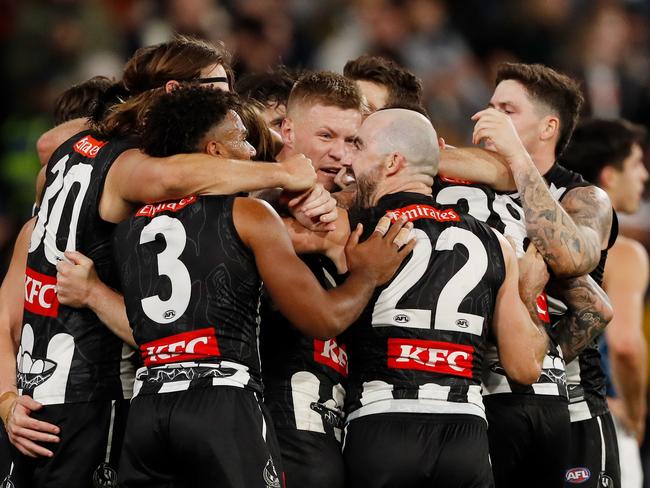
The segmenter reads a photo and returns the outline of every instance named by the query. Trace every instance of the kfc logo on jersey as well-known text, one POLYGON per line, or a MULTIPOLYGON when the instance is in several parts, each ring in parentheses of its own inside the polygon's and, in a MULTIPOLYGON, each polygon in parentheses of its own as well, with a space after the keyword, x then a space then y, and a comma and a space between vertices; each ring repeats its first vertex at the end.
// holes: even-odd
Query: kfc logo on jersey
POLYGON ((388 368, 417 370, 472 378, 472 371, 474 347, 451 343, 411 339, 399 339, 393 338, 388 340, 388 368))
POLYGON ((99 141, 88 135, 78 141, 73 147, 74 151, 88 158, 95 158, 97 154, 102 147, 108 143, 104 141, 99 141))
POLYGON ((56 279, 57 278, 39 273, 28 267, 27 266, 25 274, 25 297, 24 306, 26 310, 39 315, 53 317, 58 317, 59 302, 56 293, 56 279))
POLYGON ((542 321, 546 323, 550 323, 550 318, 548 308, 548 304, 547 297, 546 293, 542 292, 536 299, 536 307, 538 316, 542 321))
POLYGON ((167 337, 141 345, 140 349, 145 366, 153 366, 175 362, 188 361, 192 361, 220 356, 217 340, 213 328, 204 328, 167 337))
POLYGON ((166 202, 158 204, 148 204, 138 210, 135 217, 143 216, 152 218, 159 213, 168 211, 177 212, 187 206, 196 202, 198 198, 195 196, 188 196, 176 202, 166 202))
POLYGON ((580 484, 585 482, 589 480, 591 476, 589 469, 585 467, 579 467, 571 469, 566 472, 565 478, 568 483, 575 484, 580 484))
POLYGON ((314 339, 314 360, 319 363, 330 367, 347 378, 348 372, 348 360, 344 345, 338 345, 335 338, 325 341, 314 339))
POLYGON ((452 208, 444 209, 439 209, 432 206, 420 204, 415 204, 402 208, 388 211, 387 214, 394 222, 403 216, 407 216, 408 221, 413 221, 421 219, 433 219, 442 222, 454 221, 457 222, 461 220, 459 216, 452 208))

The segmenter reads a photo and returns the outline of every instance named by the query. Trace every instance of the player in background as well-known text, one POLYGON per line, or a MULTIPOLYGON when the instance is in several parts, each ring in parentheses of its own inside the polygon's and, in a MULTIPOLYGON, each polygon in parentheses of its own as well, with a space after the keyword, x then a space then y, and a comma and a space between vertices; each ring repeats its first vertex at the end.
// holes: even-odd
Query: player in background
POLYGON ((245 75, 238 79, 235 85, 235 92, 244 97, 251 98, 261 103, 263 107, 262 116, 270 128, 279 133, 281 130, 282 123, 287 113, 287 103, 291 89, 300 76, 301 72, 289 70, 282 66, 278 66, 271 71, 263 73, 250 73, 245 75))
POLYGON ((343 74, 348 78, 354 80, 360 90, 366 98, 370 111, 374 112, 385 107, 409 107, 422 106, 422 83, 414 74, 393 61, 382 57, 363 55, 358 58, 347 62, 344 67, 343 74))
MULTIPOLYGON (((615 315, 600 342, 604 365, 607 365, 607 402, 614 419, 621 463, 621 486, 628 488, 640 488, 643 482, 639 446, 644 436, 646 412, 647 356, 647 346, 643 333, 643 303, 648 284, 648 256, 644 247, 637 241, 620 235, 609 253, 604 276, 603 287, 611 299, 615 315)), ((648 176, 643 157, 646 134, 645 129, 623 120, 584 120, 576 129, 569 145, 562 156, 563 164, 606 191, 617 213, 630 214, 637 212, 648 176)))
MULTIPOLYGON (((127 138, 102 139, 98 134, 83 132, 65 142, 50 161, 42 205, 31 239, 25 299, 25 318, 18 362, 18 387, 22 397, 9 390, 6 421, 10 439, 22 454, 17 456, 12 478, 16 486, 66 486, 87 485, 93 476, 105 481, 114 478, 114 458, 119 455, 120 413, 128 387, 121 384, 119 370, 121 344, 111 335, 105 337, 105 329, 92 313, 59 307, 54 294, 56 267, 65 250, 80 249, 94 258, 101 276, 111 284, 112 270, 106 258, 110 253, 109 239, 113 223, 123 219, 137 201, 151 201, 197 191, 216 191, 226 193, 274 184, 289 175, 284 167, 275 165, 253 166, 249 163, 224 162, 234 164, 234 173, 215 175, 205 157, 190 156, 162 159, 145 158, 136 148, 138 144, 127 138), (75 449, 79 436, 84 436, 87 448, 82 451, 75 449), (49 461, 30 461, 29 456, 48 455, 49 461), (109 430, 115 438, 109 458, 109 430), (93 361, 99 361, 103 369, 92 367, 93 361), (68 471, 73 465, 76 473, 73 478, 68 471), (47 422, 34 422, 30 415, 47 422), (80 431, 76 438, 73 428, 80 431), (81 407, 82 413, 72 413, 81 407)), ((224 52, 206 44, 183 37, 167 43, 140 50, 127 65, 123 83, 131 90, 165 90, 189 79, 211 83, 217 78, 225 85, 224 52), (193 59, 194 65, 174 62, 175 56, 182 60, 193 59)), ((120 106, 120 112, 111 112, 123 122, 111 126, 125 131, 124 124, 133 123, 132 134, 137 134, 138 111, 147 98, 146 94, 120 106)), ((309 167, 298 179, 299 188, 309 186, 314 175, 309 167)), ((12 372, 3 370, 3 376, 12 372)))

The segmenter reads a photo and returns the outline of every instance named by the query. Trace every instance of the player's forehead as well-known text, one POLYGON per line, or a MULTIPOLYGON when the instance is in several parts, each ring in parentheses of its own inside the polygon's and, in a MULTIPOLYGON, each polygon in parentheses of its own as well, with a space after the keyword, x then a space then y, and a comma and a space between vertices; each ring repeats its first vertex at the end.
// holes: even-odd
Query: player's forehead
MULTIPOLYGON (((210 65, 202 69, 200 73, 200 78, 227 78, 227 74, 225 69, 222 64, 213 64, 215 65, 210 65)), ((228 92, 230 90, 229 86, 227 82, 216 82, 210 84, 213 88, 228 92)))
POLYGON ((241 118, 238 113, 231 109, 229 109, 222 121, 214 127, 215 132, 219 134, 223 137, 235 137, 242 133, 246 131, 246 129, 243 123, 241 118))
POLYGON ((493 94, 490 100, 490 105, 497 106, 507 104, 520 105, 532 105, 532 101, 524 85, 515 80, 503 80, 497 85, 493 94))
POLYGON ((361 124, 362 120, 362 116, 359 110, 355 109, 349 109, 331 105, 325 105, 320 103, 316 103, 304 107, 299 112, 298 118, 293 120, 297 123, 303 123, 312 128, 319 127, 326 127, 344 136, 354 135, 361 124))

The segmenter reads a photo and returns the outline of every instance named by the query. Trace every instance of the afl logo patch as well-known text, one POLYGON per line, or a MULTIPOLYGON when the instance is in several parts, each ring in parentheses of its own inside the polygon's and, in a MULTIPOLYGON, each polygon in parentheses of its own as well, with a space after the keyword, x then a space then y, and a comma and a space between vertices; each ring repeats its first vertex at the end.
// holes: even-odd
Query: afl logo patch
POLYGON ((410 320, 409 316, 405 314, 398 314, 393 317, 393 320, 397 323, 401 324, 408 323, 410 320))
POLYGON ((568 483, 575 484, 580 484, 585 482, 589 480, 591 476, 589 469, 585 467, 579 467, 571 469, 566 472, 565 478, 568 483))
POLYGON ((163 317, 166 321, 167 320, 174 318, 176 314, 176 311, 174 310, 169 310, 164 312, 163 317))
POLYGON ((104 462, 97 467, 93 474, 93 488, 113 488, 117 487, 117 474, 115 470, 106 463, 104 462))
POLYGON ((457 326, 461 328, 468 328, 469 326, 469 322, 465 319, 457 319, 455 323, 456 325, 457 326))

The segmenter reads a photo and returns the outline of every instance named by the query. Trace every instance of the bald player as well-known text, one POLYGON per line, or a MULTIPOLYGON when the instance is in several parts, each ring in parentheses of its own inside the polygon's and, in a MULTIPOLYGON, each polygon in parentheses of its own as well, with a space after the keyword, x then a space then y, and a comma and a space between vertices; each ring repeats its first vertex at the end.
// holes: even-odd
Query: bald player
POLYGON ((392 281, 376 292, 360 318, 345 335, 349 364, 346 432, 344 454, 347 486, 361 487, 392 486, 445 486, 492 487, 492 476, 488 456, 487 428, 480 392, 480 375, 486 338, 490 333, 496 338, 504 368, 520 382, 530 384, 538 378, 548 339, 542 326, 532 321, 534 300, 545 284, 547 276, 541 259, 531 248, 524 262, 526 274, 519 280, 519 268, 512 249, 503 237, 473 218, 443 207, 435 207, 431 195, 431 180, 437 174, 439 153, 436 132, 426 118, 410 110, 392 109, 375 112, 364 121, 356 137, 352 165, 358 184, 358 210, 341 213, 341 219, 349 218, 347 229, 359 222, 370 224, 386 214, 394 219, 405 215, 413 224, 417 244, 411 257, 392 281))

